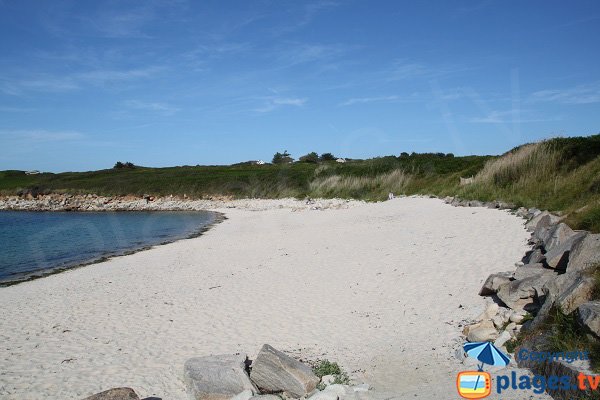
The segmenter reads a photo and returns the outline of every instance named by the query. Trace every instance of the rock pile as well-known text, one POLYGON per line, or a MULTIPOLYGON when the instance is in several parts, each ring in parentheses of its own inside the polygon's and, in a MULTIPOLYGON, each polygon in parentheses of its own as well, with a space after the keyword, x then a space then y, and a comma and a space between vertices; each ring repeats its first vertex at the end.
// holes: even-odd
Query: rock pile
POLYGON ((250 361, 245 354, 208 356, 189 359, 184 366, 184 380, 189 398, 193 400, 269 400, 294 399, 325 400, 357 399, 357 393, 363 393, 369 390, 369 386, 364 384, 352 387, 348 385, 335 384, 335 379, 331 376, 317 377, 310 367, 265 343, 254 361, 250 361))
POLYGON ((514 338, 528 319, 535 314, 533 320, 527 323, 526 328, 531 329, 538 327, 545 321, 552 306, 556 307, 565 314, 569 314, 579 309, 582 315, 592 315, 592 311, 597 309, 593 303, 588 304, 594 285, 594 280, 589 273, 600 264, 600 234, 592 234, 582 231, 574 231, 561 221, 560 217, 535 209, 518 209, 517 214, 527 218, 526 227, 532 234, 530 241, 532 247, 518 264, 516 270, 491 274, 484 283, 479 293, 483 296, 492 296, 494 300, 503 306, 494 303, 478 318, 478 322, 465 328, 464 333, 470 341, 496 340, 496 345, 502 345, 506 342, 505 338, 514 338))
MULTIPOLYGON (((583 231, 575 231, 563 222, 561 217, 536 209, 519 208, 515 213, 527 219, 524 227, 532 233, 529 243, 532 247, 516 265, 516 270, 496 273, 488 276, 479 292, 480 296, 491 296, 494 302, 489 305, 483 314, 478 317, 475 323, 465 327, 463 331, 468 341, 493 341, 495 345, 506 351, 506 344, 510 339, 515 339, 521 330, 529 332, 539 332, 550 316, 550 311, 554 308, 567 315, 574 314, 582 328, 592 337, 600 340, 600 301, 592 301, 596 283, 592 273, 600 267, 600 234, 593 234, 583 231)), ((518 360, 519 366, 533 369, 535 373, 543 375, 561 375, 577 376, 578 372, 591 373, 586 366, 564 365, 557 361, 533 365, 518 360)), ((528 339, 522 344, 523 348, 536 349, 540 343, 540 338, 545 335, 542 331, 535 339, 528 339)), ((458 205, 471 206, 470 202, 460 200, 458 205)), ((556 398, 562 398, 558 393, 551 393, 556 398)), ((448 203, 453 204, 456 199, 451 199, 448 203)))

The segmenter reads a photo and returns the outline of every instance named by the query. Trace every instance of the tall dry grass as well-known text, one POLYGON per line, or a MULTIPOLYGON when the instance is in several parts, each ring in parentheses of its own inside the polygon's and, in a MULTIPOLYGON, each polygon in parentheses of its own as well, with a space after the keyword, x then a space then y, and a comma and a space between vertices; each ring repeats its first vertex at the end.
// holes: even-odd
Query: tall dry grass
POLYGON ((309 187, 311 195, 318 197, 343 197, 366 198, 378 198, 385 197, 390 192, 397 194, 403 193, 406 187, 410 182, 413 177, 398 168, 389 172, 374 176, 350 176, 334 175, 326 177, 318 177, 311 181, 309 187))
POLYGON ((488 184, 503 188, 510 186, 519 186, 536 181, 552 179, 557 171, 556 167, 560 160, 560 153, 554 149, 546 142, 538 142, 536 143, 528 144, 508 153, 501 157, 487 162, 482 170, 475 176, 474 183, 481 184, 488 184))

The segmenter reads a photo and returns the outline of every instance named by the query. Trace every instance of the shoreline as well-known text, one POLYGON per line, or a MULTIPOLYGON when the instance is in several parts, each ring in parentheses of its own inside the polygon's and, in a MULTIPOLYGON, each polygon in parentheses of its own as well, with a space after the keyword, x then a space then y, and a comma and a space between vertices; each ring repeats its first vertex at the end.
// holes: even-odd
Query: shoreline
POLYGON ((260 199, 253 198, 235 199, 227 197, 215 197, 204 199, 190 199, 173 196, 157 197, 146 196, 148 200, 144 197, 128 196, 99 196, 92 194, 81 195, 47 194, 34 197, 30 195, 24 197, 20 196, 0 196, 0 211, 60 211, 97 212, 112 211, 116 212, 133 211, 209 211, 217 209, 244 209, 254 211, 262 211, 275 208, 287 208, 296 211, 310 209, 316 210, 323 209, 341 209, 367 203, 365 201, 335 198, 329 199, 317 199, 299 200, 294 198, 260 199))
MULTIPOLYGON (((143 251, 149 250, 157 247, 183 240, 199 237, 216 225, 227 219, 224 213, 215 211, 203 210, 196 210, 198 211, 209 212, 215 216, 210 223, 204 225, 196 231, 184 237, 168 239, 164 241, 150 245, 143 246, 138 248, 128 249, 119 253, 108 253, 97 258, 81 262, 76 262, 69 265, 64 265, 17 274, 23 278, 11 279, 0 279, 0 288, 12 286, 35 280, 40 279, 67 271, 77 269, 96 264, 102 263, 115 258, 127 256, 143 251)), ((65 212, 59 210, 49 211, 35 210, 0 210, 0 212, 6 211, 23 212, 65 212)), ((128 212, 126 211, 114 211, 117 212, 128 212)), ((138 210, 133 212, 143 211, 138 210)))

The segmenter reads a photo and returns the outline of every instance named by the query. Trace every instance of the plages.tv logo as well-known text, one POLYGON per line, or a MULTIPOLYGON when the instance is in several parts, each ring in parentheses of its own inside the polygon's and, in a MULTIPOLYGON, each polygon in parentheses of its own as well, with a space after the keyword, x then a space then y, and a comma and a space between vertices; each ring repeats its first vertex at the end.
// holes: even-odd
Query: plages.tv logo
POLYGON ((464 344, 463 348, 466 354, 470 357, 477 359, 480 363, 477 371, 462 371, 457 376, 456 383, 458 394, 462 397, 468 399, 481 399, 490 395, 491 391, 492 382, 490 374, 482 370, 484 364, 496 366, 507 366, 511 359, 490 342, 475 342, 464 344))

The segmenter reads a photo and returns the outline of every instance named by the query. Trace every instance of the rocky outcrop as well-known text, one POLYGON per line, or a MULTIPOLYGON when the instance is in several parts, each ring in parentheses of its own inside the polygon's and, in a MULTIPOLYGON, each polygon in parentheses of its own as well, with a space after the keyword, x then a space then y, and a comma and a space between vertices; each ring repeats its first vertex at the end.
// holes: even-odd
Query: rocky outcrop
POLYGON ((133 389, 129 388, 113 388, 93 395, 86 398, 82 400, 138 400, 140 399, 133 389))
POLYGON ((235 355, 217 355, 213 356, 197 357, 187 360, 184 366, 184 382, 190 399, 199 400, 227 400, 247 390, 255 394, 258 392, 256 388, 252 383, 246 371, 247 356, 243 354, 235 355))
POLYGON ((297 398, 304 396, 315 389, 320 380, 309 367, 266 344, 265 344, 260 351, 255 361, 253 362, 250 377, 260 390, 268 392, 286 392, 297 398))

